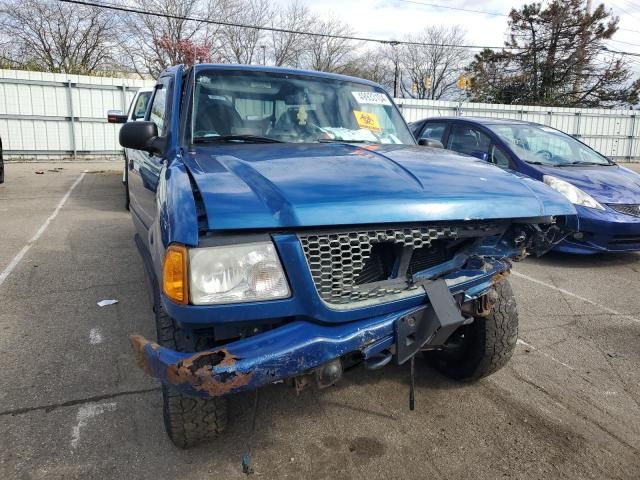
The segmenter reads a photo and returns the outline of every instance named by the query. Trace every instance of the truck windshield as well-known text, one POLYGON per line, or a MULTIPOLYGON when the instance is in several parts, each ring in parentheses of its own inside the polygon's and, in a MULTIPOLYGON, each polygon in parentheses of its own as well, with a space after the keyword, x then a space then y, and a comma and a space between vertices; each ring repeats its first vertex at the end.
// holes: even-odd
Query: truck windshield
POLYGON ((524 124, 498 124, 487 126, 505 141, 509 143, 516 154, 523 160, 529 163, 563 167, 575 165, 613 165, 613 163, 605 157, 568 135, 550 127, 524 124))
POLYGON ((204 70, 196 73, 190 122, 192 143, 201 143, 272 141, 302 143, 325 142, 340 142, 392 144, 416 144, 414 139, 394 104, 382 88, 354 82, 305 75, 265 72, 204 70))

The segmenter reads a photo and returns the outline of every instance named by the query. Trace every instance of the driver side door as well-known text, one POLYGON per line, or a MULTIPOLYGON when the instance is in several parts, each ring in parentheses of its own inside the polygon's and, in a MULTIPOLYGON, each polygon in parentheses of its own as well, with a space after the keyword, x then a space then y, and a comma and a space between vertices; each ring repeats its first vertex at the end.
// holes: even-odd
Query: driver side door
MULTIPOLYGON (((138 150, 131 150, 129 161, 129 185, 131 210, 142 228, 143 232, 147 232, 155 218, 156 203, 155 196, 159 180, 160 173, 166 161, 163 157, 150 153, 138 150)), ((168 109, 170 94, 174 80, 171 74, 160 78, 154 90, 150 106, 147 110, 145 119, 156 123, 159 137, 166 137, 168 132, 168 109)), ((147 235, 141 235, 145 240, 147 235)))

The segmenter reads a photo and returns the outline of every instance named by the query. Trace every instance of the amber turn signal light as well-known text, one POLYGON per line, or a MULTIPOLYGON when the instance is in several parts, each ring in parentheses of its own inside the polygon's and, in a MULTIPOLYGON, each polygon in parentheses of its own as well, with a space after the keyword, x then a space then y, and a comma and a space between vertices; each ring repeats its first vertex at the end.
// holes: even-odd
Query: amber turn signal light
POLYGON ((183 304, 188 304, 187 255, 187 248, 181 245, 170 245, 167 250, 164 258, 163 271, 163 292, 167 297, 176 303, 183 304))

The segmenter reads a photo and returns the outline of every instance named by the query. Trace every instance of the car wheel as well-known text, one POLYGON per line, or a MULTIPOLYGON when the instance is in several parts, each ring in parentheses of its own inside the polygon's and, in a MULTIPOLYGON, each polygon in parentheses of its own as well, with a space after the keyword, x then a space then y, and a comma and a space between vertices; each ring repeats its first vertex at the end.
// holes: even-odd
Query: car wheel
POLYGON ((462 381, 474 382, 493 373, 507 364, 512 355, 515 348, 518 336, 518 317, 515 298, 510 285, 508 281, 504 280, 495 285, 498 299, 490 315, 486 317, 477 317, 471 324, 460 327, 446 342, 443 349, 438 351, 425 352, 425 356, 432 365, 442 373, 451 378, 462 381))
MULTIPOLYGON (((223 432, 227 425, 228 411, 226 397, 221 397, 208 399, 191 397, 180 394, 174 387, 164 384, 162 388, 163 400, 163 413, 165 429, 172 442, 178 447, 187 448, 214 438, 223 432)), ((180 330, 176 323, 165 311, 158 296, 156 294, 155 310, 158 344, 179 351, 185 351, 185 343, 180 330)))
POLYGON ((123 175, 123 182, 125 193, 125 207, 128 211, 129 210, 130 204, 130 197, 128 183, 128 162, 126 158, 125 159, 125 163, 123 175))

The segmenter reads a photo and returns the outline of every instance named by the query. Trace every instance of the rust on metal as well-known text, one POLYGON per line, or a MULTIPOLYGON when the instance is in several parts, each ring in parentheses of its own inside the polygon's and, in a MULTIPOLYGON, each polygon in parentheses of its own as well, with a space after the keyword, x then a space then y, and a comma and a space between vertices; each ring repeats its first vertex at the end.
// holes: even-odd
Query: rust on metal
POLYGON ((157 350, 159 347, 159 345, 155 343, 150 341, 139 335, 131 335, 129 339, 134 352, 136 364, 148 375, 153 376, 153 373, 148 361, 148 358, 145 351, 145 346, 150 345, 153 350, 157 350))
POLYGON ((235 365, 238 359, 225 348, 218 350, 198 353, 173 365, 167 366, 167 379, 169 383, 176 385, 190 383, 195 389, 206 392, 213 397, 224 395, 240 387, 247 385, 252 377, 252 373, 224 372, 216 374, 212 371, 212 367, 229 367, 235 365))
POLYGON ((511 270, 505 270, 495 274, 492 278, 492 282, 495 284, 501 282, 507 278, 511 273, 511 270))
MULTIPOLYGON (((200 352, 182 360, 176 364, 168 365, 166 369, 166 381, 174 385, 189 383, 197 390, 206 392, 211 396, 221 396, 248 384, 253 374, 252 373, 224 372, 217 373, 213 372, 213 367, 233 367, 239 358, 232 354, 225 348, 212 351, 200 352)), ((154 351, 160 348, 158 344, 150 341, 139 335, 131 335, 130 340, 137 364, 147 375, 154 376, 146 351, 148 345, 154 351)))

